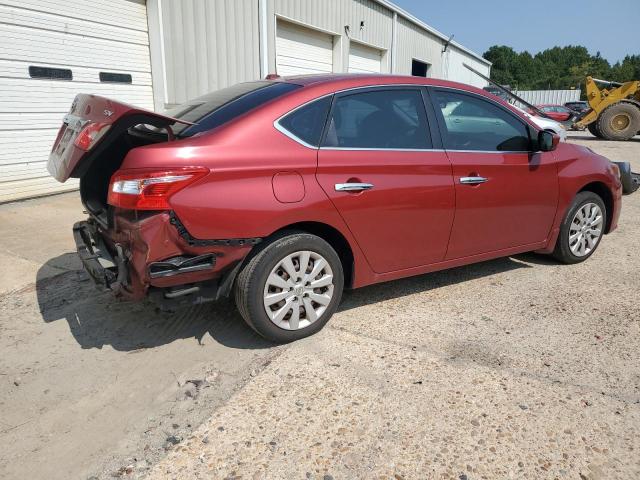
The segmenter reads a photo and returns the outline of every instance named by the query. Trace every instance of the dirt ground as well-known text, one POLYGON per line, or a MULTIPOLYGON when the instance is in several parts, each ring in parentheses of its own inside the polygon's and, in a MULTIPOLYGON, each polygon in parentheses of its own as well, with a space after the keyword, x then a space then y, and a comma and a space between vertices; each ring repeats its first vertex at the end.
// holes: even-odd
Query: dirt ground
MULTIPOLYGON (((198 307, 171 315, 158 313, 152 307, 117 302, 96 291, 72 252, 71 225, 83 216, 77 194, 73 193, 0 206, 0 413, 0 478, 110 478, 114 476, 164 478, 454 478, 459 480, 482 478, 636 478, 640 471, 640 193, 624 198, 619 230, 606 237, 596 254, 584 264, 567 267, 531 253, 347 292, 339 312, 319 335, 285 347, 272 347, 246 328, 230 302, 198 307)), ((602 142, 583 134, 571 134, 569 141, 584 144, 614 160, 629 160, 640 171, 640 142, 602 142)))

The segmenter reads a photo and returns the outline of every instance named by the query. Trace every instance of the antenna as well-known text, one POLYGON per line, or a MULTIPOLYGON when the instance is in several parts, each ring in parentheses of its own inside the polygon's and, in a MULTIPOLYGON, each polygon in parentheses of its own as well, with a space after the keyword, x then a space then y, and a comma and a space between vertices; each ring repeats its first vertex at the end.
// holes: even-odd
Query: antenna
POLYGON ((441 53, 445 53, 447 50, 451 42, 454 37, 453 33, 445 43, 443 47, 443 49, 441 53))

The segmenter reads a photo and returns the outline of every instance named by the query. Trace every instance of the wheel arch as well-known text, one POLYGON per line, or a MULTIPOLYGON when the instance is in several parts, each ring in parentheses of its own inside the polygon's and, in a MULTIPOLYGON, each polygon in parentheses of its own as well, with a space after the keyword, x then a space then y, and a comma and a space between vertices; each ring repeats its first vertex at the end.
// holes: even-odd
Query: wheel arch
POLYGON ((614 206, 614 201, 612 193, 605 183, 598 181, 593 181, 583 186, 577 193, 588 191, 596 194, 603 200, 607 213, 607 218, 605 228, 605 234, 609 233, 613 217, 612 213, 614 206))
POLYGON ((311 221, 304 221, 287 225, 280 228, 271 234, 266 240, 287 231, 302 231, 317 236, 321 238, 331 245, 338 255, 342 263, 344 276, 344 284, 345 288, 351 288, 353 284, 354 274, 354 255, 352 247, 344 235, 336 228, 326 223, 311 221))

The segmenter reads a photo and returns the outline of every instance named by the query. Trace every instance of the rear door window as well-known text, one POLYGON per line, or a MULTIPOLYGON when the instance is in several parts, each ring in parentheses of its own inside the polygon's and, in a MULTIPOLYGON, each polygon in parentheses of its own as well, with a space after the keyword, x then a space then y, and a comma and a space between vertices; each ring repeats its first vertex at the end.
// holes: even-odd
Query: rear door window
POLYGON ((328 96, 323 98, 316 100, 295 110, 278 121, 280 127, 287 131, 292 136, 310 146, 318 147, 322 133, 330 106, 331 106, 332 96, 328 96))
POLYGON ((528 128, 524 122, 491 101, 482 99, 477 96, 453 91, 433 89, 432 97, 436 111, 440 119, 443 140, 446 149, 455 150, 501 151, 528 151, 530 145, 528 128))
POLYGON ((421 91, 417 89, 378 89, 365 92, 343 95, 335 99, 323 145, 324 147, 387 149, 427 149, 432 148, 431 140, 421 91))

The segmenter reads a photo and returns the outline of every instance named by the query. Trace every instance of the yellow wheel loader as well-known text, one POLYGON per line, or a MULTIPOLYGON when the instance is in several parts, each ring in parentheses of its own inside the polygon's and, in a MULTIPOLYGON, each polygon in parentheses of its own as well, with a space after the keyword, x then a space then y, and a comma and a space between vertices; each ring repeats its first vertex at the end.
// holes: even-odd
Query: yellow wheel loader
POLYGON ((621 83, 607 81, 586 77, 586 94, 590 109, 575 121, 574 127, 578 129, 586 128, 596 137, 608 140, 628 140, 640 133, 640 80, 621 83))

